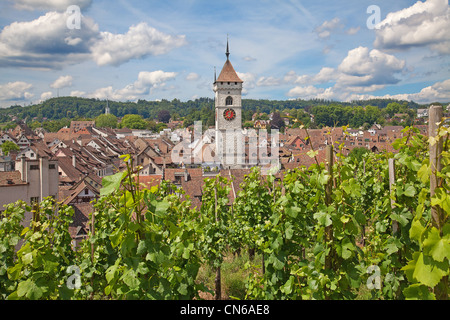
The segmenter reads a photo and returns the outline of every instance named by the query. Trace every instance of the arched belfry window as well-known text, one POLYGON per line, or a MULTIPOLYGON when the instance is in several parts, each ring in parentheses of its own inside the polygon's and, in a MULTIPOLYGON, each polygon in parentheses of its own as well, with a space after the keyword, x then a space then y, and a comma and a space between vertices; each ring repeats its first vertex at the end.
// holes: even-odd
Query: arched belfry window
POLYGON ((226 102, 226 106, 231 105, 233 104, 233 100, 231 96, 228 96, 226 99, 225 104, 226 102))

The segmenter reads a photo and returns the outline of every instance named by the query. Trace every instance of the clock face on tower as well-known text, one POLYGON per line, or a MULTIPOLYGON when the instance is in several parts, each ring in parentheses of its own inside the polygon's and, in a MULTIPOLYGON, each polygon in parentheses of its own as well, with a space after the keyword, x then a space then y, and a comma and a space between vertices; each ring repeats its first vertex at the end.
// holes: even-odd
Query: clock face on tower
POLYGON ((230 121, 234 119, 235 119, 236 115, 236 113, 233 109, 229 108, 228 108, 224 111, 223 115, 226 120, 230 121))

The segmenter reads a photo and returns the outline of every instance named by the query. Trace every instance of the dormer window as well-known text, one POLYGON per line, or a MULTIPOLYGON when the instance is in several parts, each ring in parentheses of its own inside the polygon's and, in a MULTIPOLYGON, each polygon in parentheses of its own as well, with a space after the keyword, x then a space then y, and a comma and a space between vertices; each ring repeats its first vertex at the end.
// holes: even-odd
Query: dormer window
POLYGON ((232 105, 233 104, 233 100, 231 96, 228 96, 226 99, 226 106, 232 105))

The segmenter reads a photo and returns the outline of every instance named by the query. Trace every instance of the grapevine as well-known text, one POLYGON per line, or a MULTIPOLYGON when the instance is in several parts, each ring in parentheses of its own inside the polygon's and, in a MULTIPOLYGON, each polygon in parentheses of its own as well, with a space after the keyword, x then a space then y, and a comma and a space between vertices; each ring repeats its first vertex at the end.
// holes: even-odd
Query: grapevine
POLYGON ((31 205, 22 201, 6 206, 0 218, 0 294, 2 299, 199 299, 202 292, 213 293, 216 300, 221 298, 221 269, 226 255, 250 256, 247 263, 246 292, 242 299, 448 299, 450 246, 450 131, 444 120, 439 125, 436 136, 424 137, 414 128, 404 128, 402 137, 392 144, 398 152, 365 153, 360 161, 344 155, 344 145, 333 144, 327 163, 317 162, 317 151, 307 153, 316 160, 310 167, 299 167, 279 175, 261 175, 261 169, 254 167, 244 179, 233 203, 229 199, 231 181, 219 175, 204 181, 201 208, 192 208, 189 197, 182 198, 184 191, 167 181, 149 189, 139 184, 140 167, 134 165, 130 155, 122 156, 127 170, 103 178, 103 187, 90 217, 88 237, 77 248, 73 248, 68 230, 74 210, 49 198, 31 205), (216 286, 214 292, 198 279, 201 266, 208 266, 216 270, 216 286), (430 145, 439 145, 440 168, 433 167, 430 145), (254 251, 262 258, 254 259, 254 251))

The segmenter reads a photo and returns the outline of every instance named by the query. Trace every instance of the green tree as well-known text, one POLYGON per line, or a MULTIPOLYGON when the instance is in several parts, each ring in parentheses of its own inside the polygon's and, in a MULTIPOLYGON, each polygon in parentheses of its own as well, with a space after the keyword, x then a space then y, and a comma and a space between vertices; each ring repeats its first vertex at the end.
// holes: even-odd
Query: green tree
POLYGON ((147 123, 143 118, 142 116, 134 114, 128 114, 123 117, 121 124, 122 129, 123 128, 136 129, 144 129, 147 127, 147 123))
POLYGON ((171 117, 170 112, 167 110, 160 110, 158 114, 158 121, 165 123, 168 123, 171 117))
POLYGON ((271 128, 277 129, 281 129, 281 128, 285 127, 285 125, 284 121, 281 117, 280 113, 278 112, 274 112, 273 115, 271 122, 271 128))
POLYGON ((393 117, 395 113, 400 113, 402 106, 397 102, 390 102, 385 109, 385 111, 389 116, 391 118, 393 117))
POLYGON ((35 120, 32 122, 30 122, 32 123, 27 126, 32 130, 34 130, 42 126, 42 125, 39 121, 35 120))
POLYGON ((116 128, 117 126, 117 118, 115 115, 111 114, 102 114, 95 119, 95 125, 100 128, 116 128))
POLYGON ((369 123, 371 125, 376 122, 379 117, 380 117, 381 113, 378 107, 368 105, 370 106, 366 106, 365 111, 365 122, 369 123))
POLYGON ((8 155, 11 151, 19 151, 20 149, 18 145, 13 142, 9 141, 5 141, 1 146, 2 151, 4 155, 8 155))
POLYGON ((50 132, 56 132, 60 130, 61 128, 70 126, 70 120, 67 118, 62 118, 64 119, 56 120, 47 120, 42 123, 42 127, 46 130, 50 132))

